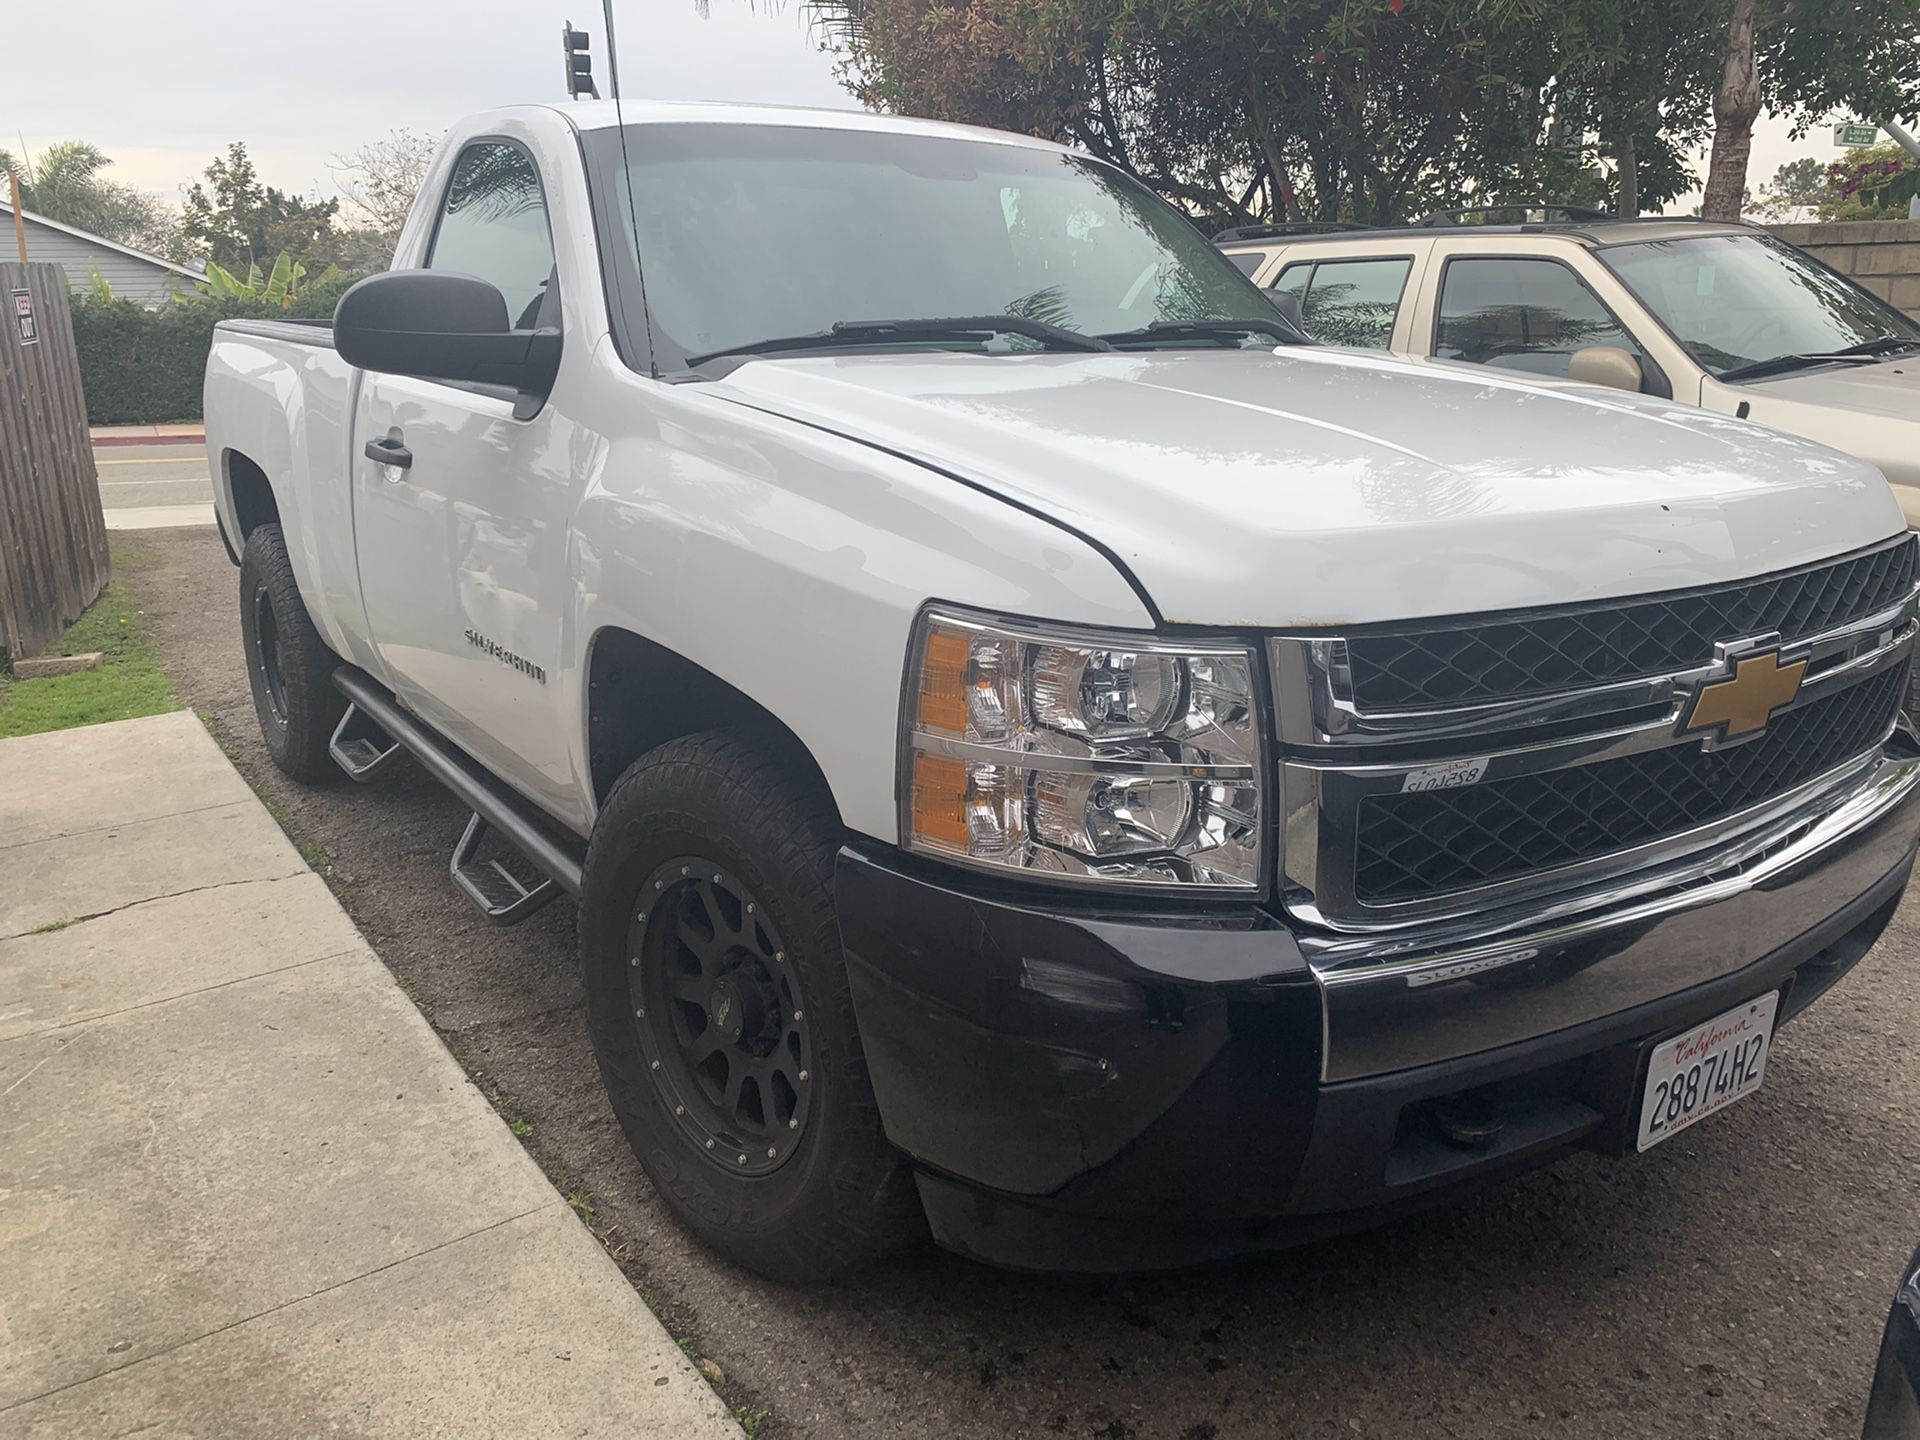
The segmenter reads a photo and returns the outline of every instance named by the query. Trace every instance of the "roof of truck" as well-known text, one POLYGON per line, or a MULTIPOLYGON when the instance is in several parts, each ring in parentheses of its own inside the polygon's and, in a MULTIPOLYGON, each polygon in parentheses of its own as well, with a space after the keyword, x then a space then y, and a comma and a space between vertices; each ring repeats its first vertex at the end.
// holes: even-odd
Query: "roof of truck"
POLYGON ((931 135, 987 141, 1062 152, 1066 147, 1024 135, 980 127, 870 113, 858 110, 711 102, 668 102, 624 99, 617 103, 611 100, 588 100, 551 106, 582 132, 622 126, 687 123, 700 124, 750 124, 931 135))
POLYGON ((1254 226, 1216 238, 1221 249, 1230 253, 1274 248, 1339 243, 1385 236, 1542 235, 1561 237, 1592 248, 1620 244, 1704 236, 1754 234, 1756 227, 1740 222, 1707 221, 1693 217, 1633 217, 1592 216, 1577 220, 1509 224, 1449 223, 1433 218, 1407 225, 1370 228, 1354 227, 1304 233, 1279 225, 1266 234, 1254 226))

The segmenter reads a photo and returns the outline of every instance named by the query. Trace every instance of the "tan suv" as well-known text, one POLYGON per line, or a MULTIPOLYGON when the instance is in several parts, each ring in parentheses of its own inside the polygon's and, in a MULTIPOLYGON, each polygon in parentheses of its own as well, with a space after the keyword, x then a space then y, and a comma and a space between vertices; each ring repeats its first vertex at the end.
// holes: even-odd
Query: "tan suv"
POLYGON ((1754 227, 1679 219, 1625 220, 1557 207, 1450 213, 1392 230, 1320 225, 1234 230, 1215 237, 1224 252, 1314 338, 1324 343, 1640 390, 1817 440, 1876 464, 1894 484, 1910 523, 1920 527, 1920 324, 1813 258, 1754 227))

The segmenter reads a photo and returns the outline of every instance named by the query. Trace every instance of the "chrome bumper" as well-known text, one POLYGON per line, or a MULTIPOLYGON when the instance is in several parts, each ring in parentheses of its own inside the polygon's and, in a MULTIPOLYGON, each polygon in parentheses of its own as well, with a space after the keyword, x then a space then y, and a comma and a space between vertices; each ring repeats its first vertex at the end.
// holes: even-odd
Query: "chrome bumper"
POLYGON ((1864 772, 1811 816, 1803 810, 1792 823, 1632 880, 1632 894, 1602 891, 1564 899, 1544 913, 1470 916, 1411 935, 1301 937, 1300 944, 1324 994, 1324 1080, 1342 1081, 1455 1059, 1612 1015, 1732 974, 1816 927, 1912 858, 1920 836, 1920 756, 1903 730, 1864 772))

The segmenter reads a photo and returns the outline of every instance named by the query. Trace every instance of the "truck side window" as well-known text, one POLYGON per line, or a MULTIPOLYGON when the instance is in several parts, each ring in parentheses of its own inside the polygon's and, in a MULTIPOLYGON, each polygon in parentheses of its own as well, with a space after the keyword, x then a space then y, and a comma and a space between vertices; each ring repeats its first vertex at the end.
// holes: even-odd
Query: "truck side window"
POLYGON ((1461 360, 1539 375, 1567 376, 1571 354, 1587 346, 1614 346, 1643 359, 1641 349, 1591 290, 1567 267, 1554 259, 1474 258, 1448 261, 1444 272, 1433 353, 1436 357, 1461 360))
POLYGON ((1301 295, 1303 329, 1315 340, 1325 344, 1379 350, 1388 348, 1412 262, 1406 257, 1385 257, 1377 259, 1354 259, 1298 263, 1287 268, 1271 288, 1275 292, 1301 295))
POLYGON ((505 296, 509 318, 516 328, 533 328, 554 271, 555 261, 543 191, 530 154, 516 144, 491 140, 472 143, 459 156, 438 221, 427 268, 468 274, 493 284, 505 296))

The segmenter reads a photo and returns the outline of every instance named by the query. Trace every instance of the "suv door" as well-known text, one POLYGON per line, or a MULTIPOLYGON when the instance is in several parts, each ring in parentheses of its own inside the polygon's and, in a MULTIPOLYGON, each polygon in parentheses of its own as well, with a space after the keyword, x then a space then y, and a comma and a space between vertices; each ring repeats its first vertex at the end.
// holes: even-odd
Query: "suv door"
MULTIPOLYGON (((516 395, 498 388, 367 372, 361 377, 353 436, 354 528, 370 630, 390 688, 427 721, 556 814, 574 808, 565 721, 551 673, 560 662, 563 617, 569 613, 567 540, 574 485, 566 428, 550 402, 526 420, 515 417, 516 395)), ((563 318, 546 197, 532 153, 516 140, 495 137, 470 141, 460 152, 443 191, 424 266, 477 276, 500 289, 515 327, 561 327, 563 318)))
POLYGON ((1362 349, 1404 351, 1413 346, 1412 311, 1432 243, 1428 238, 1408 233, 1387 235, 1366 241, 1310 241, 1289 247, 1260 281, 1272 294, 1296 296, 1305 331, 1319 343, 1362 349))
POLYGON ((1411 255, 1303 260, 1285 268, 1270 293, 1297 296, 1302 327, 1310 337, 1323 344, 1384 351, 1391 348, 1402 303, 1415 262, 1411 255))
POLYGON ((1565 262, 1551 257, 1463 256, 1444 260, 1438 282, 1432 352, 1436 358, 1465 361, 1537 375, 1566 378, 1572 354, 1588 346, 1606 346, 1626 350, 1644 365, 1646 358, 1636 339, 1565 262))
POLYGON ((1688 376, 1679 351, 1583 243, 1561 236, 1495 234, 1484 236, 1451 236, 1436 242, 1419 300, 1402 308, 1410 330, 1409 353, 1551 378, 1565 378, 1572 352, 1587 345, 1616 346, 1637 358, 1643 371, 1642 392, 1673 398, 1673 375, 1688 376))

